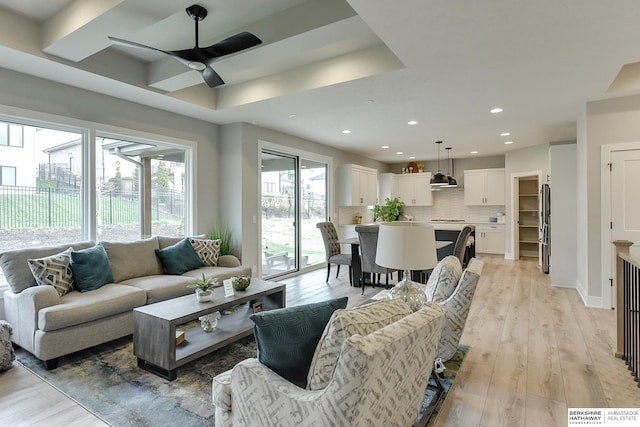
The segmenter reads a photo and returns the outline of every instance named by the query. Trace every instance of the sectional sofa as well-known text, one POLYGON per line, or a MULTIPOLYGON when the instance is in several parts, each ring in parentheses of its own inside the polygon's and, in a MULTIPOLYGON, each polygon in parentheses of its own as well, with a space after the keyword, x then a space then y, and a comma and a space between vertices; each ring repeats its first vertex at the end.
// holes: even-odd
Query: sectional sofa
POLYGON ((56 246, 32 248, 9 251, 0 254, 0 265, 11 289, 4 292, 5 319, 13 326, 13 342, 43 361, 47 369, 55 369, 61 356, 132 334, 133 330, 133 308, 193 293, 189 285, 203 275, 221 280, 240 275, 251 275, 251 267, 243 267, 237 257, 230 255, 217 257, 217 253, 205 250, 194 252, 198 258, 194 261, 193 252, 185 259, 183 255, 188 245, 208 244, 212 242, 203 239, 163 237, 157 237, 129 242, 79 242, 56 246), (93 259, 94 253, 105 254, 107 261, 93 259), (66 283, 76 272, 74 285, 66 283))

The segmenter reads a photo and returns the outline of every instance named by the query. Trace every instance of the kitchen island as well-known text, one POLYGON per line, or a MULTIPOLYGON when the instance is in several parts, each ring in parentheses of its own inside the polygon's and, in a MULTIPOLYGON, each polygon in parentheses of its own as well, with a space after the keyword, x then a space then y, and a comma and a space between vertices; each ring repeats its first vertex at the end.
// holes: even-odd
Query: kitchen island
POLYGON ((470 226, 472 229, 466 250, 464 259, 467 263, 471 258, 475 257, 475 224, 460 220, 430 220, 432 221, 426 221, 434 226, 436 240, 441 241, 451 241, 453 244, 438 250, 438 259, 441 259, 449 255, 452 255, 455 244, 459 234, 465 226, 470 226))

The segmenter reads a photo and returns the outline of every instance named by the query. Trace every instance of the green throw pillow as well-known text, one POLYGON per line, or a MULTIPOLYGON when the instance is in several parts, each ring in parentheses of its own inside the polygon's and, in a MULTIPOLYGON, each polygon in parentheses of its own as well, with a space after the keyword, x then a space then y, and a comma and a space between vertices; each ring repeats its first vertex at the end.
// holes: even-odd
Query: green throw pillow
POLYGON ((167 274, 176 275, 181 275, 188 271, 205 266, 193 247, 188 238, 184 238, 174 245, 161 249, 155 249, 155 252, 160 259, 167 274))
POLYGON ((70 265, 73 273, 74 287, 80 292, 86 292, 95 290, 108 283, 113 282, 113 275, 106 251, 102 245, 99 244, 89 248, 77 251, 71 251, 70 256, 70 265))
POLYGON ((258 349, 258 360, 282 377, 295 384, 305 388, 308 372, 315 350, 323 331, 335 310, 346 308, 348 297, 343 297, 322 302, 290 307, 257 313, 250 316, 254 323, 254 333, 258 349))

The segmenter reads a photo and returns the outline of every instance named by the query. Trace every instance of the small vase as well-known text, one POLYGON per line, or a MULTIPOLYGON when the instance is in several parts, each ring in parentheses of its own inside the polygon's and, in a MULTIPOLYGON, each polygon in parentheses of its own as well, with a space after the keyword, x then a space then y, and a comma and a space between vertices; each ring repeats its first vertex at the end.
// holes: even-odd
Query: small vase
POLYGON ((206 291, 196 290, 196 297, 198 302, 208 302, 212 300, 212 291, 208 290, 206 291))

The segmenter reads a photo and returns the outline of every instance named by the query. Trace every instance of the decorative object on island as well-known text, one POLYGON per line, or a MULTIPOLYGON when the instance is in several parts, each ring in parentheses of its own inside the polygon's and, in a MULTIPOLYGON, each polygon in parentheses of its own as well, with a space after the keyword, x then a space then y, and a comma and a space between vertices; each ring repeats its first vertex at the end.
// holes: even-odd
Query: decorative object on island
POLYGON ((444 187, 450 188, 454 188, 458 187, 457 180, 452 176, 451 171, 451 164, 450 153, 451 147, 444 148, 447 152, 447 175, 446 177, 448 181, 448 184, 443 186, 444 187))
POLYGON ((192 284, 187 286, 191 288, 195 288, 196 299, 200 302, 204 302, 211 301, 212 295, 212 288, 215 287, 217 280, 212 278, 206 278, 203 272, 202 278, 197 280, 192 284))
POLYGON ((403 212, 405 204, 396 197, 392 199, 388 198, 385 199, 385 205, 374 205, 374 220, 381 220, 385 222, 389 222, 396 221, 399 216, 403 212))
POLYGON ((404 270, 404 279, 393 287, 388 294, 388 299, 399 299, 405 302, 413 311, 417 311, 427 303, 427 299, 424 289, 419 285, 411 281, 411 270, 426 270, 434 268, 438 263, 434 227, 430 224, 419 222, 396 222, 380 224, 376 257, 376 264, 385 267, 404 270))
POLYGON ((251 278, 248 276, 236 276, 238 277, 233 277, 232 281, 232 285, 235 291, 244 291, 247 289, 251 282, 251 278))
POLYGON ((200 323, 201 321, 201 326, 204 332, 210 332, 214 331, 217 325, 218 321, 221 317, 221 313, 219 311, 215 311, 215 312, 205 315, 199 317, 200 323))
POLYGON ((430 183, 431 186, 442 186, 450 184, 446 176, 441 172, 440 163, 440 145, 444 141, 436 141, 435 143, 437 144, 438 148, 438 169, 437 173, 432 176, 430 183))

